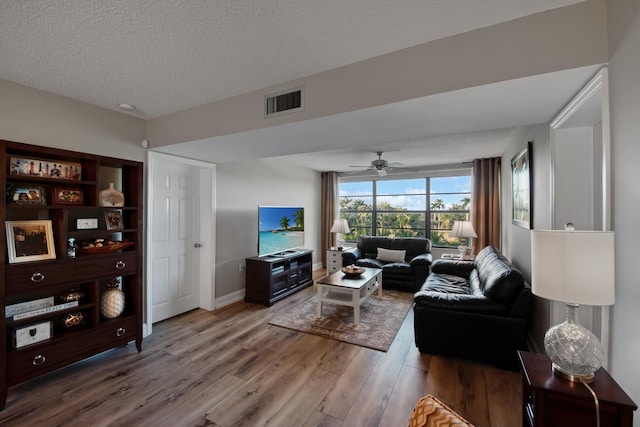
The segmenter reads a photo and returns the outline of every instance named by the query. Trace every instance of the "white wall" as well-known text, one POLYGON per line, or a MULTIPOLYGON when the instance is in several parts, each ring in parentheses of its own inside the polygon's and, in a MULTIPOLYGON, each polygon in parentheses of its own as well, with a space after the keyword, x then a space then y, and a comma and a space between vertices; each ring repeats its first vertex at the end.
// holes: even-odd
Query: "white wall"
MULTIPOLYGON (((533 226, 537 229, 551 229, 551 166, 550 133, 548 124, 523 127, 518 133, 502 156, 501 176, 502 248, 503 253, 520 269, 526 280, 530 283, 531 269, 530 230, 512 224, 511 167, 511 159, 525 147, 528 141, 533 141, 532 148, 533 158, 532 162, 533 178, 533 226)), ((535 298, 531 334, 535 344, 538 348, 543 350, 543 340, 544 334, 549 327, 550 306, 547 300, 535 298)))
POLYGON ((313 263, 319 263, 321 259, 320 244, 320 198, 321 178, 319 172, 273 159, 258 160, 217 165, 217 198, 216 293, 217 298, 245 291, 244 274, 238 271, 238 265, 246 259, 257 255, 258 233, 258 205, 285 206, 292 205, 305 207, 305 248, 313 251, 313 263))
POLYGON ((97 107, 68 98, 9 82, 0 79, 0 139, 39 145, 43 146, 140 161, 145 161, 145 151, 139 143, 146 137, 146 121, 127 115, 97 107))
MULTIPOLYGON (((613 196, 613 228, 616 232, 616 304, 611 308, 612 326, 611 371, 614 377, 636 403, 640 405, 640 334, 637 329, 640 324, 640 281, 638 271, 640 232, 640 187, 637 173, 640 162, 640 57, 640 1, 609 1, 607 11, 611 58, 609 64, 611 129, 613 196)), ((636 412, 634 425, 640 425, 640 416, 636 412)))

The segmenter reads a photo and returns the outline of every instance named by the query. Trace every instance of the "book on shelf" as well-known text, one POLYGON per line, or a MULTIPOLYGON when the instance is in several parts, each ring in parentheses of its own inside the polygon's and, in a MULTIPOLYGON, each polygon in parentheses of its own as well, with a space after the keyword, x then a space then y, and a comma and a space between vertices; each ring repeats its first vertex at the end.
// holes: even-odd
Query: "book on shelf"
POLYGON ((27 312, 17 314, 13 316, 13 321, 21 320, 45 314, 47 314, 59 311, 78 306, 80 302, 76 301, 72 301, 65 303, 43 308, 27 312))
POLYGON ((54 305, 54 296, 42 298, 35 300, 27 301, 15 304, 7 305, 5 308, 5 318, 9 318, 18 314, 32 311, 44 308, 51 307, 54 305))

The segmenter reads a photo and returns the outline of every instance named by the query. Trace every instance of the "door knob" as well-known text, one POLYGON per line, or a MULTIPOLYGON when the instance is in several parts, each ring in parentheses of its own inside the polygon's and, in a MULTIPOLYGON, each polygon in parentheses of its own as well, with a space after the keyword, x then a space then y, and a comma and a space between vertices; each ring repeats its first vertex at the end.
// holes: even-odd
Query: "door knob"
POLYGON ((199 243, 195 243, 194 246, 196 248, 200 248, 202 245, 199 243))

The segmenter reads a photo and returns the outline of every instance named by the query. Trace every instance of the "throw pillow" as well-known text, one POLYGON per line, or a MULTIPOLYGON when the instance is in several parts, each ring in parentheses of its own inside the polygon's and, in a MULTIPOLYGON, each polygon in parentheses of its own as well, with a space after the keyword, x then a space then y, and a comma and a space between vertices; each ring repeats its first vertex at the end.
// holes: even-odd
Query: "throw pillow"
POLYGON ((377 248, 377 259, 381 261, 390 262, 404 262, 405 260, 406 250, 390 250, 382 248, 377 248))
POLYGON ((414 409, 409 423, 409 427, 449 426, 474 426, 438 399, 431 395, 427 395, 421 399, 416 405, 414 409))

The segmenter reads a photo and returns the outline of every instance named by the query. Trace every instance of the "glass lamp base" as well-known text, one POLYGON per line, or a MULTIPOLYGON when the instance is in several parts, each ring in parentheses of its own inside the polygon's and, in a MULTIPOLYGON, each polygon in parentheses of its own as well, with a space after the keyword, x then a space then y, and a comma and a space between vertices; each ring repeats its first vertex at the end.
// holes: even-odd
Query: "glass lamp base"
POLYGON ((544 339, 545 351, 553 363, 553 371, 561 377, 571 381, 588 383, 593 381, 594 372, 600 368, 604 359, 602 345, 595 335, 578 323, 577 319, 579 306, 574 304, 567 304, 567 320, 561 324, 554 326, 547 331, 544 339))

